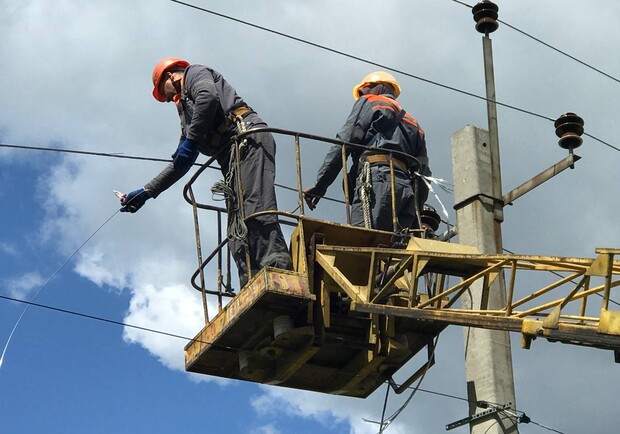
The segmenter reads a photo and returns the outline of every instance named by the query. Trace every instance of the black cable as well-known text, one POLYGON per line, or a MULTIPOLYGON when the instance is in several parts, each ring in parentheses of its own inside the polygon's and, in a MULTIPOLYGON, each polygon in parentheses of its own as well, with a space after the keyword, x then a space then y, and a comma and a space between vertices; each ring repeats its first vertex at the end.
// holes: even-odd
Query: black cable
MULTIPOLYGON (((0 143, 0 147, 27 150, 31 150, 53 152, 95 156, 128 159, 145 161, 162 162, 169 163, 173 161, 170 159, 163 159, 159 158, 124 155, 116 153, 108 153, 84 151, 60 148, 41 147, 10 144, 0 143)), ((276 187, 290 191, 297 192, 297 189, 282 184, 274 183, 276 187)), ((321 199, 344 204, 344 201, 325 196, 321 199)), ((209 169, 220 171, 220 167, 210 166, 207 168, 209 169)), ((201 166, 201 163, 194 163, 194 166, 201 166)))
MULTIPOLYGON (((514 409, 515 413, 521 413, 521 416, 510 415, 505 408, 499 412, 515 418, 517 423, 533 423, 533 424, 554 432, 561 434, 565 434, 561 432, 533 421, 527 416, 524 411, 514 409)), ((426 390, 424 389, 418 388, 418 391, 454 399, 463 401, 475 404, 480 407, 482 403, 481 401, 476 401, 461 397, 444 393, 426 390)), ((500 404, 484 401, 484 407, 480 408, 496 407, 500 407, 500 404)), ((410 386, 409 389, 413 389, 413 386, 410 386)))
MULTIPOLYGON (((131 324, 123 322, 70 310, 47 305, 3 295, 0 295, 0 299, 16 302, 57 312, 111 324, 123 326, 175 338, 185 340, 189 342, 194 341, 221 350, 232 351, 236 352, 246 350, 245 348, 228 346, 215 343, 159 330, 155 329, 131 324)), ((367 378, 358 373, 342 369, 339 371, 354 378, 367 378)), ((305 363, 298 362, 294 362, 290 365, 303 366, 305 363)))
POLYGON ((10 144, 0 143, 0 147, 9 148, 33 150, 78 154, 93 156, 101 156, 115 158, 149 161, 162 162, 172 162, 172 159, 167 159, 144 157, 133 156, 116 153, 109 153, 95 152, 75 150, 60 148, 40 147, 10 144))
POLYGON ((510 413, 510 410, 502 409, 498 412, 506 416, 510 419, 516 424, 520 424, 522 423, 527 424, 531 423, 547 430, 560 434, 565 434, 565 433, 536 422, 531 419, 526 413, 522 411, 514 410, 513 414, 510 413), (517 415, 517 412, 522 413, 521 416, 517 415))
POLYGON ((25 300, 2 295, 0 295, 0 298, 3 299, 45 309, 80 317, 99 321, 112 324, 124 326, 154 333, 191 341, 193 338, 183 336, 149 328, 130 324, 105 318, 78 312, 70 310, 37 303, 25 300))
POLYGON ((491 101, 498 105, 550 121, 554 123, 555 119, 524 109, 508 104, 497 101, 493 101, 489 100, 485 97, 425 78, 376 62, 319 44, 256 24, 236 18, 188 3, 176 0, 169 0, 172 2, 226 19, 283 37, 327 51, 336 54, 393 72, 446 89, 479 99, 486 102, 491 101))
MULTIPOLYGON (((171 160, 149 157, 145 157, 125 155, 121 155, 114 153, 108 153, 85 151, 66 149, 60 148, 40 147, 21 145, 8 144, 0 143, 0 147, 11 148, 26 150, 33 150, 53 152, 78 154, 92 156, 97 156, 129 159, 146 161, 165 162, 171 162, 171 160)), ((297 189, 276 183, 274 185, 280 188, 292 191, 297 192, 297 189)), ((339 203, 344 203, 344 201, 325 196, 322 199, 339 203)), ((610 298, 610 302, 616 305, 620 306, 620 303, 610 298)), ((548 271, 559 277, 564 277, 558 273, 552 271, 548 271)), ((503 250, 511 254, 516 254, 505 248, 503 250)), ((216 167, 208 167, 211 169, 220 170, 216 167)), ((614 149, 620 151, 618 148, 608 145, 614 149)), ((603 297, 602 295, 597 293, 598 296, 603 297)), ((195 163, 196 166, 201 164, 195 163)))
POLYGON ((531 423, 540 427, 556 433, 563 434, 565 433, 554 429, 538 423, 530 419, 528 422, 522 422, 525 423, 531 423))
MULTIPOLYGON (((422 392, 436 395, 450 398, 465 401, 469 403, 475 403, 475 401, 472 401, 466 398, 459 397, 457 396, 444 393, 427 390, 420 388, 417 389, 421 392, 422 392)), ((414 386, 410 386, 411 389, 414 386)))
POLYGON ((380 432, 382 432, 384 424, 385 418, 385 414, 387 406, 388 399, 389 393, 391 387, 389 383, 390 382, 386 382, 386 393, 383 405, 382 414, 380 424, 380 432))
MULTIPOLYGON (((620 80, 613 76, 569 54, 531 35, 526 32, 521 30, 502 20, 496 20, 502 24, 514 30, 555 51, 601 74, 619 83, 620 83, 620 80)), ((454 2, 462 5, 467 7, 471 9, 473 7, 459 0, 451 0, 454 2)))
MULTIPOLYGON (((553 122, 555 122, 556 119, 528 110, 495 100, 490 100, 485 97, 447 85, 406 72, 392 67, 341 51, 316 43, 278 31, 246 21, 188 3, 176 0, 168 0, 174 3, 223 18, 280 36, 327 51, 355 60, 406 76, 427 83, 481 100, 494 103, 498 105, 536 117, 553 122)), ((591 135, 584 133, 585 135, 610 147, 620 152, 620 148, 617 148, 591 135)))
POLYGON ((607 142, 592 135, 586 132, 585 132, 582 134, 593 139, 617 151, 620 151, 620 148, 617 147, 612 145, 607 142))

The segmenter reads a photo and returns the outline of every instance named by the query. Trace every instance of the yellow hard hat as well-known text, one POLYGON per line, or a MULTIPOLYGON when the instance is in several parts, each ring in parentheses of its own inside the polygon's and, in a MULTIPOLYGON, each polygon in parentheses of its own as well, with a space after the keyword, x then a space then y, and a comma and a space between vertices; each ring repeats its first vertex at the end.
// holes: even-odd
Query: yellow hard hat
POLYGON ((400 86, 396 80, 395 77, 388 73, 383 71, 376 71, 366 76, 358 85, 353 88, 353 93, 354 99, 358 99, 360 95, 359 93, 359 89, 369 84, 379 83, 383 83, 391 85, 394 89, 394 97, 398 97, 401 92, 400 86))

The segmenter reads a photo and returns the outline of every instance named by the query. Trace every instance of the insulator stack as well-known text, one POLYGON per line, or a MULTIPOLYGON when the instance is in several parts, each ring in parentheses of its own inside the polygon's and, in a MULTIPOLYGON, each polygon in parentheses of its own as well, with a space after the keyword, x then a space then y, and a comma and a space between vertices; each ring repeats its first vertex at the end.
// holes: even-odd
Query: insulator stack
POLYGON ((560 116, 554 123, 556 135, 559 137, 559 146, 572 152, 572 150, 580 146, 583 141, 581 136, 584 132, 584 120, 576 114, 570 112, 560 116))
POLYGON ((437 231, 439 227, 441 222, 441 216, 437 213, 435 209, 429 206, 425 205, 421 213, 421 219, 422 223, 428 225, 433 231, 437 231))
POLYGON ((499 6, 490 1, 485 0, 472 7, 473 20, 477 22, 475 27, 477 31, 484 34, 488 34, 494 32, 499 27, 499 23, 497 22, 498 16, 499 6))

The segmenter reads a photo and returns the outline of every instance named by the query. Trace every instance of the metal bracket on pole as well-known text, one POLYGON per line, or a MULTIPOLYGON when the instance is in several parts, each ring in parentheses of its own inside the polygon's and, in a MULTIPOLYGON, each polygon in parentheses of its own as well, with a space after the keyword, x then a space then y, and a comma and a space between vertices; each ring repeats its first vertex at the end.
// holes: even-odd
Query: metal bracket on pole
POLYGON ((503 196, 502 199, 505 205, 511 204, 515 200, 563 171, 568 168, 573 168, 575 162, 582 158, 575 154, 571 154, 566 157, 547 169, 532 178, 503 196))
POLYGON ((451 430, 458 427, 462 426, 478 419, 485 418, 498 413, 511 407, 512 403, 502 405, 498 405, 481 412, 446 425, 446 430, 451 430))

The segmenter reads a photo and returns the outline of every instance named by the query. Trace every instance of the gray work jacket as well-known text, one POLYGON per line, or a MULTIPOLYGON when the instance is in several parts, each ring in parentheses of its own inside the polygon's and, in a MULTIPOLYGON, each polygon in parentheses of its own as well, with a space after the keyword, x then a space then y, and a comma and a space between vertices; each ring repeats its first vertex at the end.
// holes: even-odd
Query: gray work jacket
MULTIPOLYGON (((405 112, 399 123, 398 118, 402 109, 393 96, 387 94, 381 95, 370 95, 363 95, 357 99, 347 120, 336 137, 340 141, 369 146, 369 153, 373 152, 371 146, 400 151, 415 157, 420 161, 422 167, 411 167, 426 174, 430 173, 424 132, 419 126, 416 119, 405 112)), ((329 151, 317 175, 316 187, 324 193, 338 175, 342 167, 341 146, 335 145, 329 151)), ((346 156, 352 155, 353 161, 353 168, 351 176, 355 176, 358 161, 364 152, 347 148, 346 156)))
MULTIPOLYGON (((243 100, 220 73, 204 65, 190 65, 185 69, 181 100, 177 105, 177 109, 181 123, 181 134, 179 144, 186 138, 197 141, 199 151, 206 155, 212 155, 224 146, 228 145, 231 137, 236 134, 236 124, 226 121, 226 115, 234 108, 244 104, 243 100)), ((155 198, 185 175, 186 171, 178 171, 171 162, 165 169, 143 187, 155 198)), ((248 128, 267 127, 265 123, 252 109, 244 115, 244 120, 248 128)))

